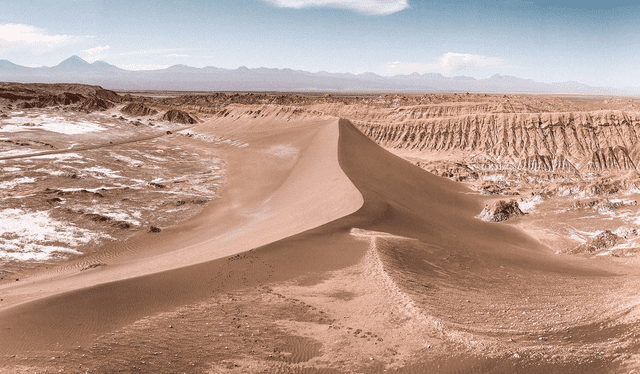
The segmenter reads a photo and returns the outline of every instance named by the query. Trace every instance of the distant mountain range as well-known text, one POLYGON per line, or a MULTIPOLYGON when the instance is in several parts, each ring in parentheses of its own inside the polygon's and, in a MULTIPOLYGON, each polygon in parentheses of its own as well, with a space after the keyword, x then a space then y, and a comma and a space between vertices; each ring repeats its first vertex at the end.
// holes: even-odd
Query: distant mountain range
POLYGON ((399 91, 494 92, 539 92, 593 94, 630 94, 616 89, 589 86, 575 82, 557 83, 543 83, 511 76, 495 75, 485 79, 477 79, 465 76, 449 77, 434 73, 423 74, 413 73, 408 75, 380 76, 373 73, 354 74, 346 73, 310 72, 288 69, 264 68, 250 69, 246 67, 235 69, 225 69, 212 67, 196 68, 183 65, 176 65, 163 69, 144 71, 134 71, 122 69, 102 61, 89 63, 77 56, 73 56, 55 66, 32 68, 18 65, 6 60, 0 60, 0 81, 27 83, 77 83, 99 85, 108 89, 206 91, 399 91))

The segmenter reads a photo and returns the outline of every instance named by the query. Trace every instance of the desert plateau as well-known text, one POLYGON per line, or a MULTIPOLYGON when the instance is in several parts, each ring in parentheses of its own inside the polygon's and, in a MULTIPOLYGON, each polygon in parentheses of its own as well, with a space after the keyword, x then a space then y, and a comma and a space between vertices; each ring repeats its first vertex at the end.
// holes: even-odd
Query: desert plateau
POLYGON ((448 93, 240 92, 116 91, 93 85, 0 83, 0 372, 151 373, 635 373, 640 366, 640 103, 636 97, 571 94, 448 93))

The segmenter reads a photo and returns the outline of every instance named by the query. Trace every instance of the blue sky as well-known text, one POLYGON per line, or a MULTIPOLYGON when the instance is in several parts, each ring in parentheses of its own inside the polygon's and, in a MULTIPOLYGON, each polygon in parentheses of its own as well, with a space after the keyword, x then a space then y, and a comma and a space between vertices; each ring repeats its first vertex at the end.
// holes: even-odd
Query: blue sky
POLYGON ((447 76, 464 75, 482 78, 495 74, 511 75, 543 82, 575 81, 588 84, 621 88, 640 86, 640 7, 629 1, 558 1, 488 0, 456 1, 376 0, 141 0, 1 0, 0 27, 0 58, 28 66, 53 66, 75 53, 88 61, 103 60, 126 69, 149 69, 181 64, 197 67, 212 66, 235 69, 240 66, 287 68, 311 71, 348 72, 353 73, 372 72, 382 75, 421 73, 440 73, 447 76))

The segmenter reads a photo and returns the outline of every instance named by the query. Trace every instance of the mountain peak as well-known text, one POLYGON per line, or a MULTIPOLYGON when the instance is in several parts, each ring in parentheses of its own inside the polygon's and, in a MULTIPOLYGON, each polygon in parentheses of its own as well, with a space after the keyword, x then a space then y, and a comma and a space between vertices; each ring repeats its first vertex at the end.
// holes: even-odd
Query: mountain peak
POLYGON ((56 66, 56 67, 61 68, 69 69, 76 68, 82 68, 90 66, 90 64, 86 61, 80 57, 76 55, 73 55, 56 66))
POLYGON ((7 60, 0 60, 0 67, 10 67, 12 68, 19 67, 19 65, 17 65, 7 60))

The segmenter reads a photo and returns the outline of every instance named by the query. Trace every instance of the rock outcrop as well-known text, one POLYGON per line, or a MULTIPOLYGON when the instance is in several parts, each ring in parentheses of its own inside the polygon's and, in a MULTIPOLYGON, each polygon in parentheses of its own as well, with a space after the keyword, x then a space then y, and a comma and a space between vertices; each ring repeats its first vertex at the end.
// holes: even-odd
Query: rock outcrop
POLYGON ((111 108, 115 105, 109 101, 100 98, 94 97, 96 98, 89 98, 82 102, 79 106, 79 108, 84 110, 91 111, 101 111, 106 110, 111 108))
POLYGON ((168 111, 162 116, 161 120, 177 123, 188 124, 194 124, 198 122, 187 113, 183 111, 174 109, 168 111))
POLYGON ((500 199, 499 201, 495 201, 487 205, 483 210, 478 217, 484 221, 491 222, 499 222, 507 220, 514 216, 520 216, 524 214, 519 207, 516 200, 505 201, 500 199))
POLYGON ((130 103, 123 107, 120 111, 125 114, 132 116, 145 116, 154 115, 158 113, 157 111, 149 108, 142 103, 130 103))
POLYGON ((593 254, 604 250, 613 248, 617 244, 620 239, 620 237, 608 230, 605 230, 600 233, 594 237, 588 240, 584 243, 567 251, 574 254, 580 253, 593 254))

